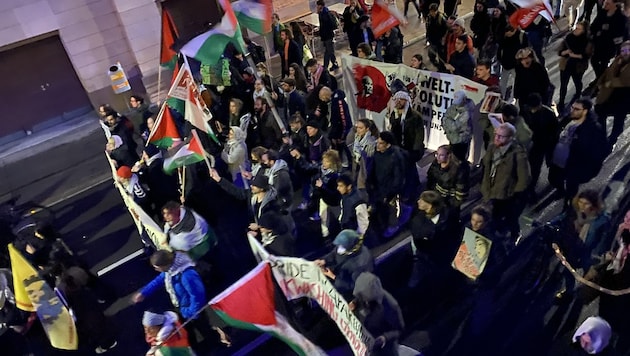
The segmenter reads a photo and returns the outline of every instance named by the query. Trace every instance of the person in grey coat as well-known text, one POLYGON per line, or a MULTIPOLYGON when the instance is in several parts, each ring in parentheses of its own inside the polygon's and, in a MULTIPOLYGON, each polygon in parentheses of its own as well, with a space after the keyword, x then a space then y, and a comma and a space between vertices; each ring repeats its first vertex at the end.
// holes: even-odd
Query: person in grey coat
POLYGON ((475 105, 472 100, 466 97, 466 93, 461 89, 454 94, 453 104, 447 108, 446 112, 442 120, 442 127, 451 147, 452 154, 462 162, 466 162, 470 145, 472 138, 472 118, 474 114, 475 105))
POLYGON ((369 272, 363 272, 357 278, 353 292, 355 299, 350 303, 350 307, 361 323, 374 337, 375 341, 372 349, 370 355, 376 356, 381 355, 394 356, 398 355, 398 340, 404 328, 404 321, 401 309, 397 301, 390 293, 383 289, 380 279, 375 275, 369 272))

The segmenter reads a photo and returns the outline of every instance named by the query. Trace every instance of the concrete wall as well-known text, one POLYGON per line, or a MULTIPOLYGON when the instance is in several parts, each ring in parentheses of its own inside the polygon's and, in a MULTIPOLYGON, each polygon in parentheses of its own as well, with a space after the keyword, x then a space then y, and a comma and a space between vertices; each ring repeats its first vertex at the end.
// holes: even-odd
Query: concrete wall
POLYGON ((127 99, 114 96, 110 86, 109 79, 106 73, 109 66, 119 61, 131 79, 133 91, 143 93, 145 89, 142 77, 154 77, 158 69, 160 38, 160 17, 156 4, 151 0, 0 0, 0 50, 7 45, 19 45, 19 43, 57 30, 75 69, 92 103, 96 105, 103 102, 122 103, 127 99))

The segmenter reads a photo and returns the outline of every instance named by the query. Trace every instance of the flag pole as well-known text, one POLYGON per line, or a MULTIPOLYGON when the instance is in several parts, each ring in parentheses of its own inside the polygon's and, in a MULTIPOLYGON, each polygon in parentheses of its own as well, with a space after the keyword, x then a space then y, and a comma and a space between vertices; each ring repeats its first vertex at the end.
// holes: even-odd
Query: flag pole
MULTIPOLYGON (((193 138, 197 140, 199 142, 203 149, 204 150, 203 154, 204 160, 207 165, 208 169, 212 169, 214 165, 213 163, 212 166, 207 156, 208 155, 204 147, 203 146, 202 142, 199 138, 198 133, 197 135, 196 129, 193 129, 191 130, 193 138)), ((213 160, 214 162, 214 157, 213 160)))
POLYGON ((149 144, 150 140, 159 126, 161 122, 165 108, 166 108, 166 101, 164 101, 161 106, 160 110, 155 121, 152 129, 147 138, 147 142, 146 142, 145 146, 146 148, 149 144))
POLYGON ((157 97, 156 102, 160 103, 161 89, 161 82, 162 70, 162 66, 160 65, 158 65, 158 78, 157 93, 157 97))
MULTIPOLYGON (((265 90, 264 98, 266 101, 269 108, 270 108, 276 122, 283 133, 288 131, 284 123, 280 117, 278 113, 275 105, 271 97, 270 93, 265 90)), ((250 52, 248 52, 244 55, 252 69, 256 68, 252 58, 250 52)), ((257 80, 263 80, 258 73, 258 71, 254 70, 254 73, 257 80)), ((271 79, 271 74, 268 74, 270 77, 271 79)), ((290 118, 285 118, 288 120, 290 118)), ((273 84, 272 89, 273 91, 273 84)))

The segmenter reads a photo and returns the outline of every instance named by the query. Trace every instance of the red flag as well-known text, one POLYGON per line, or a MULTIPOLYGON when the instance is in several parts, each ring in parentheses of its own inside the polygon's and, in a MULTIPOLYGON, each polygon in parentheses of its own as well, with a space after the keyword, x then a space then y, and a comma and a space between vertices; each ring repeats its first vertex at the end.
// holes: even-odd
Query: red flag
POLYGON ((528 8, 521 8, 515 11, 509 18, 509 22, 512 27, 524 29, 528 27, 536 18, 541 12, 546 10, 545 5, 541 2, 536 2, 532 7, 528 8))
POLYGON ((177 58, 177 53, 172 48, 175 42, 178 37, 177 31, 174 25, 171 17, 169 13, 162 7, 162 21, 161 38, 161 42, 160 65, 171 68, 173 68, 176 62, 177 58))
POLYGON ((167 148, 172 147, 175 142, 181 141, 181 138, 174 120, 171 115, 169 108, 165 101, 158 115, 153 129, 147 139, 148 143, 152 144, 158 147, 167 148))
POLYGON ((400 24, 406 25, 406 21, 403 16, 396 7, 390 7, 381 0, 376 0, 373 5, 371 14, 373 27, 372 28, 375 38, 379 38, 386 32, 392 28, 400 24))

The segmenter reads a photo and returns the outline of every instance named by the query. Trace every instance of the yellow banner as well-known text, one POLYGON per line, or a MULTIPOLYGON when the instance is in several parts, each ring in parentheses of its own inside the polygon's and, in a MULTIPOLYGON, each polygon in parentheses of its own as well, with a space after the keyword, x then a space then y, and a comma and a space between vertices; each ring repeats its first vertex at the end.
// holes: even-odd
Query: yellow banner
POLYGON ((51 286, 46 283, 38 274, 36 270, 12 244, 8 244, 8 248, 11 262, 15 297, 17 307, 25 311, 36 312, 49 339, 52 346, 58 349, 71 350, 76 350, 78 346, 78 340, 76 328, 74 321, 68 310, 61 302, 51 286))

